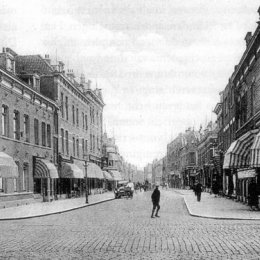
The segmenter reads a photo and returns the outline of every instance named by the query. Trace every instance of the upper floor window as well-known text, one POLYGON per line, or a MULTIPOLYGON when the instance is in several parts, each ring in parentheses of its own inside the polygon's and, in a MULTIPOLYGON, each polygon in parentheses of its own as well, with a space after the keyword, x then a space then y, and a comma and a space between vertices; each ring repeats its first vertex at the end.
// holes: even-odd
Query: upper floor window
POLYGON ((30 140, 30 127, 29 120, 29 116, 25 114, 24 117, 24 136, 25 142, 29 142, 30 140))
POLYGON ((88 118, 86 114, 85 117, 85 129, 88 130, 88 118))
POLYGON ((75 142, 75 137, 72 138, 73 144, 73 156, 75 156, 75 149, 76 151, 75 142))
POLYGON ((47 146, 50 147, 51 147, 51 128, 50 124, 47 124, 47 146))
POLYGON ((20 138, 20 127, 19 112, 15 110, 13 114, 13 133, 14 139, 19 140, 20 138))
POLYGON ((85 153, 85 149, 84 138, 82 140, 82 157, 84 158, 85 153))
POLYGON ((79 156, 79 139, 77 139, 76 142, 77 156, 78 158, 79 156))
POLYGON ((77 127, 79 124, 79 111, 77 107, 76 109, 76 121, 77 127))
POLYGON ((64 116, 64 95, 65 94, 61 93, 61 103, 60 108, 62 119, 64 116))
POLYGON ((85 121, 84 123, 85 117, 84 112, 82 112, 82 128, 84 129, 85 125, 85 121))
POLYGON ((39 123, 38 119, 34 119, 34 130, 35 144, 38 145, 39 143, 39 123))
POLYGON ((65 100, 65 110, 66 116, 66 120, 68 120, 68 113, 69 115, 68 110, 68 98, 66 95, 65 100))
POLYGON ((69 138, 68 131, 65 131, 65 135, 66 149, 66 154, 69 155, 69 138))
POLYGON ((42 130, 42 146, 46 146, 46 125, 43 121, 42 123, 42 128, 41 126, 42 130))
POLYGON ((8 119, 8 107, 4 105, 2 105, 2 135, 8 137, 9 131, 8 122, 9 124, 8 119))
POLYGON ((61 150, 64 155, 64 129, 61 128, 61 150))
POLYGON ((75 108, 73 104, 72 106, 72 119, 74 125, 75 123, 75 108))

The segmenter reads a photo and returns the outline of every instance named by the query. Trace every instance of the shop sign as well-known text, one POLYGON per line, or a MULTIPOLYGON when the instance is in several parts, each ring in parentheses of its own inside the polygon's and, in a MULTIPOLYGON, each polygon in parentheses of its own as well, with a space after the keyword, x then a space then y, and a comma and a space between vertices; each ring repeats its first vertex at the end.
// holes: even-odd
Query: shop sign
POLYGON ((256 175, 255 169, 247 169, 249 170, 244 170, 238 171, 238 179, 249 178, 254 178, 256 175))

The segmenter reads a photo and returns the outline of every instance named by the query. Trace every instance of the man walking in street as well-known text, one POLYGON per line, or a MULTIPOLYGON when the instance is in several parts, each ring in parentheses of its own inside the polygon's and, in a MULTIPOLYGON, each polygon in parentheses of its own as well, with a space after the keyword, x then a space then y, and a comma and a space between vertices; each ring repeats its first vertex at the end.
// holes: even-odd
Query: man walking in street
POLYGON ((197 201, 200 202, 201 198, 202 188, 202 184, 199 182, 198 182, 195 187, 197 197, 197 201))
POLYGON ((160 217, 158 216, 158 212, 160 209, 159 200, 160 202, 160 192, 158 188, 159 188, 159 184, 156 184, 156 187, 153 192, 151 197, 153 205, 152 213, 151 218, 154 218, 154 213, 156 208, 156 212, 155 217, 160 217))

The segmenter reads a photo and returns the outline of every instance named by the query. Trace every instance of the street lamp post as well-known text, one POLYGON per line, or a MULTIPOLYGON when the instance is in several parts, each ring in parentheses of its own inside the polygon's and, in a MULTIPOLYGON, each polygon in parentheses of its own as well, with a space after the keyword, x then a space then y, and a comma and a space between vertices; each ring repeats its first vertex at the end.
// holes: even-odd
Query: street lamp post
POLYGON ((88 161, 86 158, 85 165, 85 181, 86 189, 85 187, 86 195, 86 204, 90 203, 88 201, 88 184, 87 171, 88 161))

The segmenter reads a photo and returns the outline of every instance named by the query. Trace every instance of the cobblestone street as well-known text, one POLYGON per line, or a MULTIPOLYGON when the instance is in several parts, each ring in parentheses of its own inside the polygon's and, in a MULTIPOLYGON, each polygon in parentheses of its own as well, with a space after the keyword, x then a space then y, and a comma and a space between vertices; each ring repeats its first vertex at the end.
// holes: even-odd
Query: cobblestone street
POLYGON ((151 219, 151 192, 135 194, 134 199, 120 199, 65 213, 32 219, 0 222, 1 235, 0 240, 1 253, 0 259, 157 259, 260 259, 260 250, 259 246, 260 236, 260 221, 219 220, 191 217, 188 213, 182 197, 178 194, 170 190, 161 192, 161 205, 160 218, 151 219))

